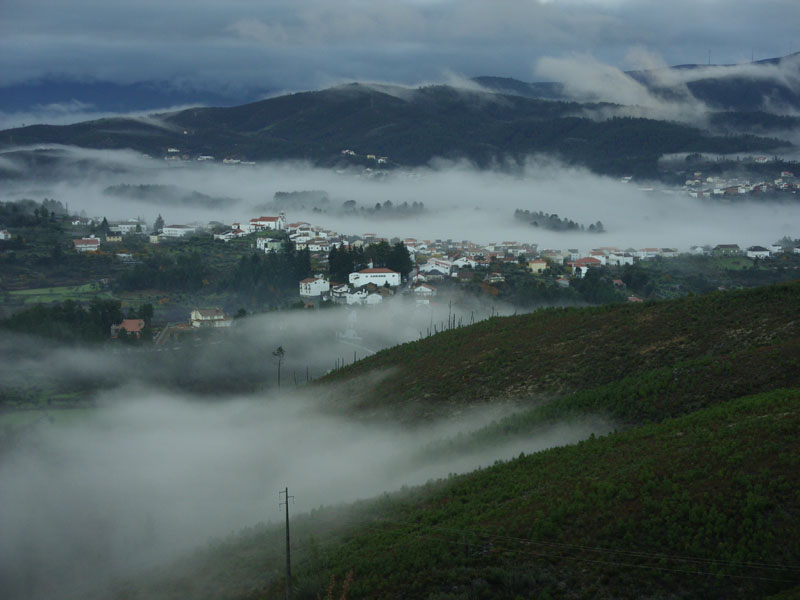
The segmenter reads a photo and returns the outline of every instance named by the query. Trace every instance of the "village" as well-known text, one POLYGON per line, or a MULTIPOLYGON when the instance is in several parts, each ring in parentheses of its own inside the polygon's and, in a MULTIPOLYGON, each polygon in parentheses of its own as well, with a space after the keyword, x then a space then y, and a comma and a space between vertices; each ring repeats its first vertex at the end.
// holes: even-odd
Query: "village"
MULTIPOLYGON (((694 198, 717 198, 733 200, 740 198, 756 197, 767 195, 781 195, 796 194, 800 189, 800 178, 796 177, 792 171, 781 171, 778 176, 768 180, 752 181, 748 178, 732 177, 706 176, 702 171, 695 171, 690 179, 686 180, 683 187, 684 192, 694 198)), ((767 157, 755 157, 755 163, 762 164, 768 162, 767 157)))
MULTIPOLYGON (((568 288, 598 267, 626 267, 645 261, 677 258, 681 254, 723 257, 741 257, 756 262, 787 252, 800 254, 800 246, 789 247, 776 243, 742 248, 734 243, 711 246, 694 246, 682 253, 676 248, 651 247, 641 248, 606 246, 587 248, 540 249, 536 243, 505 241, 481 245, 468 240, 431 240, 383 238, 373 233, 345 234, 303 221, 287 222, 286 214, 282 212, 276 215, 252 217, 248 222, 233 222, 230 227, 222 227, 220 223, 166 224, 160 218, 152 228, 139 219, 113 223, 101 219, 75 218, 72 224, 90 226, 107 231, 72 240, 78 254, 99 252, 101 246, 108 249, 120 244, 126 236, 140 236, 151 244, 188 243, 198 234, 210 235, 216 243, 226 244, 234 240, 247 241, 248 252, 277 253, 289 243, 296 251, 308 251, 313 267, 311 275, 297 281, 297 296, 306 308, 318 308, 326 304, 373 307, 401 294, 422 306, 434 301, 441 287, 461 283, 476 282, 488 289, 505 281, 503 265, 522 267, 533 278, 559 288, 568 288), (410 270, 403 272, 369 262, 338 278, 334 277, 329 260, 333 253, 366 248, 381 243, 402 246, 408 253, 410 270)), ((234 321, 218 307, 200 308, 192 310, 191 321, 184 326, 193 328, 227 327, 234 321)), ((632 293, 625 294, 625 283, 619 279, 613 279, 614 287, 630 302, 639 302, 643 299, 632 293)), ((133 253, 117 252, 115 258, 124 263, 135 263, 137 258, 133 253)), ((122 323, 122 328, 138 335, 142 325, 137 321, 122 323)), ((4 230, 0 236, 11 235, 4 230)))

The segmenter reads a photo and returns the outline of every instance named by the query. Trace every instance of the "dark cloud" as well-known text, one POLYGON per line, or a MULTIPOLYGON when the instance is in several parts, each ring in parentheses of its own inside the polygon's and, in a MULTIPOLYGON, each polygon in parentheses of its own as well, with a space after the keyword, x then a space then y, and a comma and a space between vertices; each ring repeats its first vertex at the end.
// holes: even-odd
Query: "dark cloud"
POLYGON ((436 77, 449 70, 474 75, 491 73, 533 79, 533 66, 540 57, 590 52, 600 60, 623 66, 624 56, 632 46, 642 45, 659 54, 669 63, 706 62, 710 48, 713 62, 736 62, 797 51, 796 25, 800 20, 800 4, 793 0, 680 0, 662 5, 644 0, 554 0, 550 1, 408 0, 393 3, 313 0, 307 2, 232 0, 225 2, 198 0, 100 2, 96 0, 75 0, 67 5, 56 0, 5 0, 0 27, 0 67, 4 85, 53 73, 77 77, 93 77, 125 82, 147 79, 190 81, 196 84, 259 85, 275 89, 307 89, 344 79, 380 79, 411 83, 436 77))

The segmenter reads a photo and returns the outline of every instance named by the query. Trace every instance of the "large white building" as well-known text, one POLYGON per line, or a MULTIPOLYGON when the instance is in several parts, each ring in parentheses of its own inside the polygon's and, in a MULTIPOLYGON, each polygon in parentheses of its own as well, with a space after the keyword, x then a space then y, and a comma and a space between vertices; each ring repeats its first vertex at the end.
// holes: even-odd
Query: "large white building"
POLYGON ((394 287, 400 286, 401 280, 400 273, 391 270, 387 268, 368 268, 357 272, 350 273, 349 278, 349 283, 356 287, 360 287, 372 283, 378 286, 388 285, 394 287))
POLYGON ((253 233, 251 232, 270 230, 283 230, 285 227, 285 215, 281 213, 277 216, 263 216, 250 219, 248 226, 248 232, 253 233))

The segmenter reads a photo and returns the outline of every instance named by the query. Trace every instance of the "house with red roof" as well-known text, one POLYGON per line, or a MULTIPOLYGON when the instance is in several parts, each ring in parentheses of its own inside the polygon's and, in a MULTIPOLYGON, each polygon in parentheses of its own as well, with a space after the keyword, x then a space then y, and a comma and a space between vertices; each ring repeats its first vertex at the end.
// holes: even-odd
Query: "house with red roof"
POLYGON ((99 250, 100 246, 100 239, 92 236, 88 238, 73 239, 74 248, 77 252, 81 253, 86 252, 95 252, 99 250))
POLYGON ((120 330, 124 330, 129 335, 133 335, 137 338, 140 338, 143 329, 145 325, 145 321, 142 319, 125 319, 118 325, 111 325, 111 337, 114 339, 118 338, 120 330))
POLYGON ((274 230, 283 230, 286 226, 284 213, 281 213, 277 216, 262 216, 250 219, 248 226, 248 232, 250 233, 259 231, 274 230))

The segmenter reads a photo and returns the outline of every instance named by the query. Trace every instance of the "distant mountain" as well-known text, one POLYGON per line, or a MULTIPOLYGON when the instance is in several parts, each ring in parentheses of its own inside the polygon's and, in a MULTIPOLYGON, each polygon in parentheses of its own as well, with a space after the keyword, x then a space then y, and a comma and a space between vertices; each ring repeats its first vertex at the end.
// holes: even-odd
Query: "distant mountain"
POLYGON ((231 106, 253 101, 268 95, 268 89, 239 89, 219 92, 193 86, 179 86, 162 81, 144 81, 128 84, 122 84, 99 80, 76 80, 51 77, 14 85, 0 87, 0 111, 7 113, 21 112, 34 113, 43 108, 54 105, 77 108, 84 107, 86 111, 101 112, 117 112, 121 113, 162 109, 172 106, 190 105, 231 106))
POLYGON ((715 137, 699 129, 675 123, 646 119, 619 118, 597 121, 581 115, 602 106, 553 101, 436 86, 414 89, 353 83, 321 91, 290 94, 231 108, 196 108, 139 119, 113 118, 60 126, 35 125, 0 132, 0 148, 39 143, 56 143, 103 149, 129 148, 157 157, 168 156, 194 158, 201 155, 248 160, 305 159, 322 166, 357 164, 377 166, 376 159, 384 156, 383 166, 426 164, 434 158, 467 159, 481 166, 520 160, 533 153, 547 153, 603 173, 655 176, 657 160, 663 153, 768 151, 788 144, 779 140, 746 136, 715 137), (352 149, 353 156, 341 152, 352 149))
MULTIPOLYGON (((745 74, 740 65, 714 65, 713 75, 686 82, 686 86, 695 98, 704 102, 711 108, 719 110, 756 111, 772 108, 779 111, 800 109, 800 87, 790 82, 800 80, 800 52, 786 57, 768 59, 754 62, 743 66, 784 69, 793 76, 781 78, 757 77, 745 74)), ((531 98, 552 99, 569 101, 580 100, 570 96, 561 83, 547 82, 528 83, 510 78, 479 76, 472 80, 486 89, 503 94, 512 94, 531 98)), ((707 69, 710 65, 685 64, 664 69, 631 71, 625 72, 633 79, 646 86, 656 95, 666 99, 679 98, 684 94, 682 88, 663 84, 666 72, 671 71, 677 72, 707 69)))

